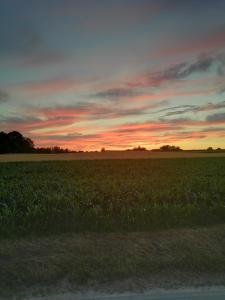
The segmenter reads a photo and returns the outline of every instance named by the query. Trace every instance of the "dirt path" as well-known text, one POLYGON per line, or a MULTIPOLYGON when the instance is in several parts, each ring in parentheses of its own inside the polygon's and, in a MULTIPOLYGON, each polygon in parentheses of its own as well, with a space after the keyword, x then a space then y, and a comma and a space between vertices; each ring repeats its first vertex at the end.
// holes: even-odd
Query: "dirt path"
POLYGON ((135 293, 113 294, 106 294, 88 293, 84 295, 77 294, 71 293, 65 293, 60 295, 56 295, 39 297, 31 297, 26 299, 31 300, 75 300, 73 299, 80 300, 225 300, 225 287, 215 287, 213 288, 199 288, 171 290, 154 290, 145 291, 142 293, 135 293))

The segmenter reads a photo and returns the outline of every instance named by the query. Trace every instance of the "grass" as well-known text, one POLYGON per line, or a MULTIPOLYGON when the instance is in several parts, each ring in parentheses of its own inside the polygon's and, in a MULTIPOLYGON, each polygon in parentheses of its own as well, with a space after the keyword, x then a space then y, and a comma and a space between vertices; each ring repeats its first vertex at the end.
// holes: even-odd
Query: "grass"
MULTIPOLYGON (((37 238, 3 239, 0 244, 0 259, 1 263, 0 274, 0 296, 11 296, 36 287, 43 291, 44 287, 52 287, 54 293, 59 292, 58 287, 62 281, 67 283, 66 290, 70 287, 87 290, 93 288, 98 284, 104 286, 115 281, 120 282, 124 280, 138 278, 139 284, 143 287, 143 279, 147 279, 155 287, 165 287, 172 283, 173 288, 176 280, 179 285, 194 284, 224 284, 225 254, 225 226, 218 226, 209 228, 187 229, 178 229, 163 231, 127 233, 81 234, 68 234, 56 236, 37 238), (205 278, 207 274, 207 281, 200 283, 200 278, 205 278)), ((119 287, 113 286, 113 292, 119 287)), ((130 289, 133 281, 128 288, 130 289)))
POLYGON ((225 217, 225 158, 210 158, 189 158, 142 160, 101 160, 41 162, 0 163, 0 236, 14 236, 30 234, 47 234, 67 232, 88 232, 95 231, 100 232, 141 231, 179 227, 191 227, 199 225, 203 226, 224 223, 225 217))

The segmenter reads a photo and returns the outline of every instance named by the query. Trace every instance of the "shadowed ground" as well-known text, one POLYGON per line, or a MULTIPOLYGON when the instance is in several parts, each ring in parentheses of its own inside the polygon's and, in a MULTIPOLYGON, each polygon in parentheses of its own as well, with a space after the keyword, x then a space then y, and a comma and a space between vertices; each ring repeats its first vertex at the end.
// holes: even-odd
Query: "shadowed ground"
POLYGON ((223 225, 210 228, 186 229, 149 232, 93 234, 71 234, 34 238, 2 239, 0 245, 0 296, 23 294, 34 292, 38 295, 42 292, 53 293, 70 292, 83 293, 91 290, 103 293, 139 292, 146 289, 163 288, 173 288, 191 286, 225 285, 225 227, 223 225))

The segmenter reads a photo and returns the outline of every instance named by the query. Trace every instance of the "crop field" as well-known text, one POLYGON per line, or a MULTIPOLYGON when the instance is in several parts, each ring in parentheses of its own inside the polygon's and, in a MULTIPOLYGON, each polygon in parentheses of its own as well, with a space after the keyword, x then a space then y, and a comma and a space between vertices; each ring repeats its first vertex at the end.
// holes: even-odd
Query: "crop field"
POLYGON ((196 158, 129 160, 87 160, 36 162, 20 162, 0 163, 0 236, 31 234, 43 234, 69 232, 112 231, 143 231, 157 229, 177 227, 191 227, 200 225, 225 224, 225 158, 215 158, 196 158))
POLYGON ((188 158, 211 157, 225 157, 225 150, 217 151, 199 151, 201 150, 196 151, 192 150, 193 151, 177 151, 173 152, 168 151, 162 152, 164 151, 121 151, 89 152, 84 152, 56 154, 6 154, 0 155, 0 162, 6 162, 29 161, 52 161, 79 160, 83 160, 116 159, 145 159, 168 158, 188 158))

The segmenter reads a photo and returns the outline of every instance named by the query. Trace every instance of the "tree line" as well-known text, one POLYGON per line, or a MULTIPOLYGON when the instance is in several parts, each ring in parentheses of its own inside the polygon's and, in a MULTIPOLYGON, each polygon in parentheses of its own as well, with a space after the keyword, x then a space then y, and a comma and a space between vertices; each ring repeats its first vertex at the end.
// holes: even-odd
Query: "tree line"
MULTIPOLYGON (((158 149, 152 149, 152 151, 183 151, 183 149, 182 149, 178 146, 168 145, 164 145, 162 146, 158 149)), ((137 147, 136 147, 132 149, 128 149, 128 151, 147 151, 147 148, 139 146, 137 147)))
POLYGON ((38 147, 36 148, 33 141, 29 138, 28 137, 24 137, 20 132, 16 131, 12 131, 8 133, 2 132, 0 132, 0 154, 9 153, 68 153, 69 151, 68 149, 64 149, 60 147, 56 146, 52 147, 38 147))

